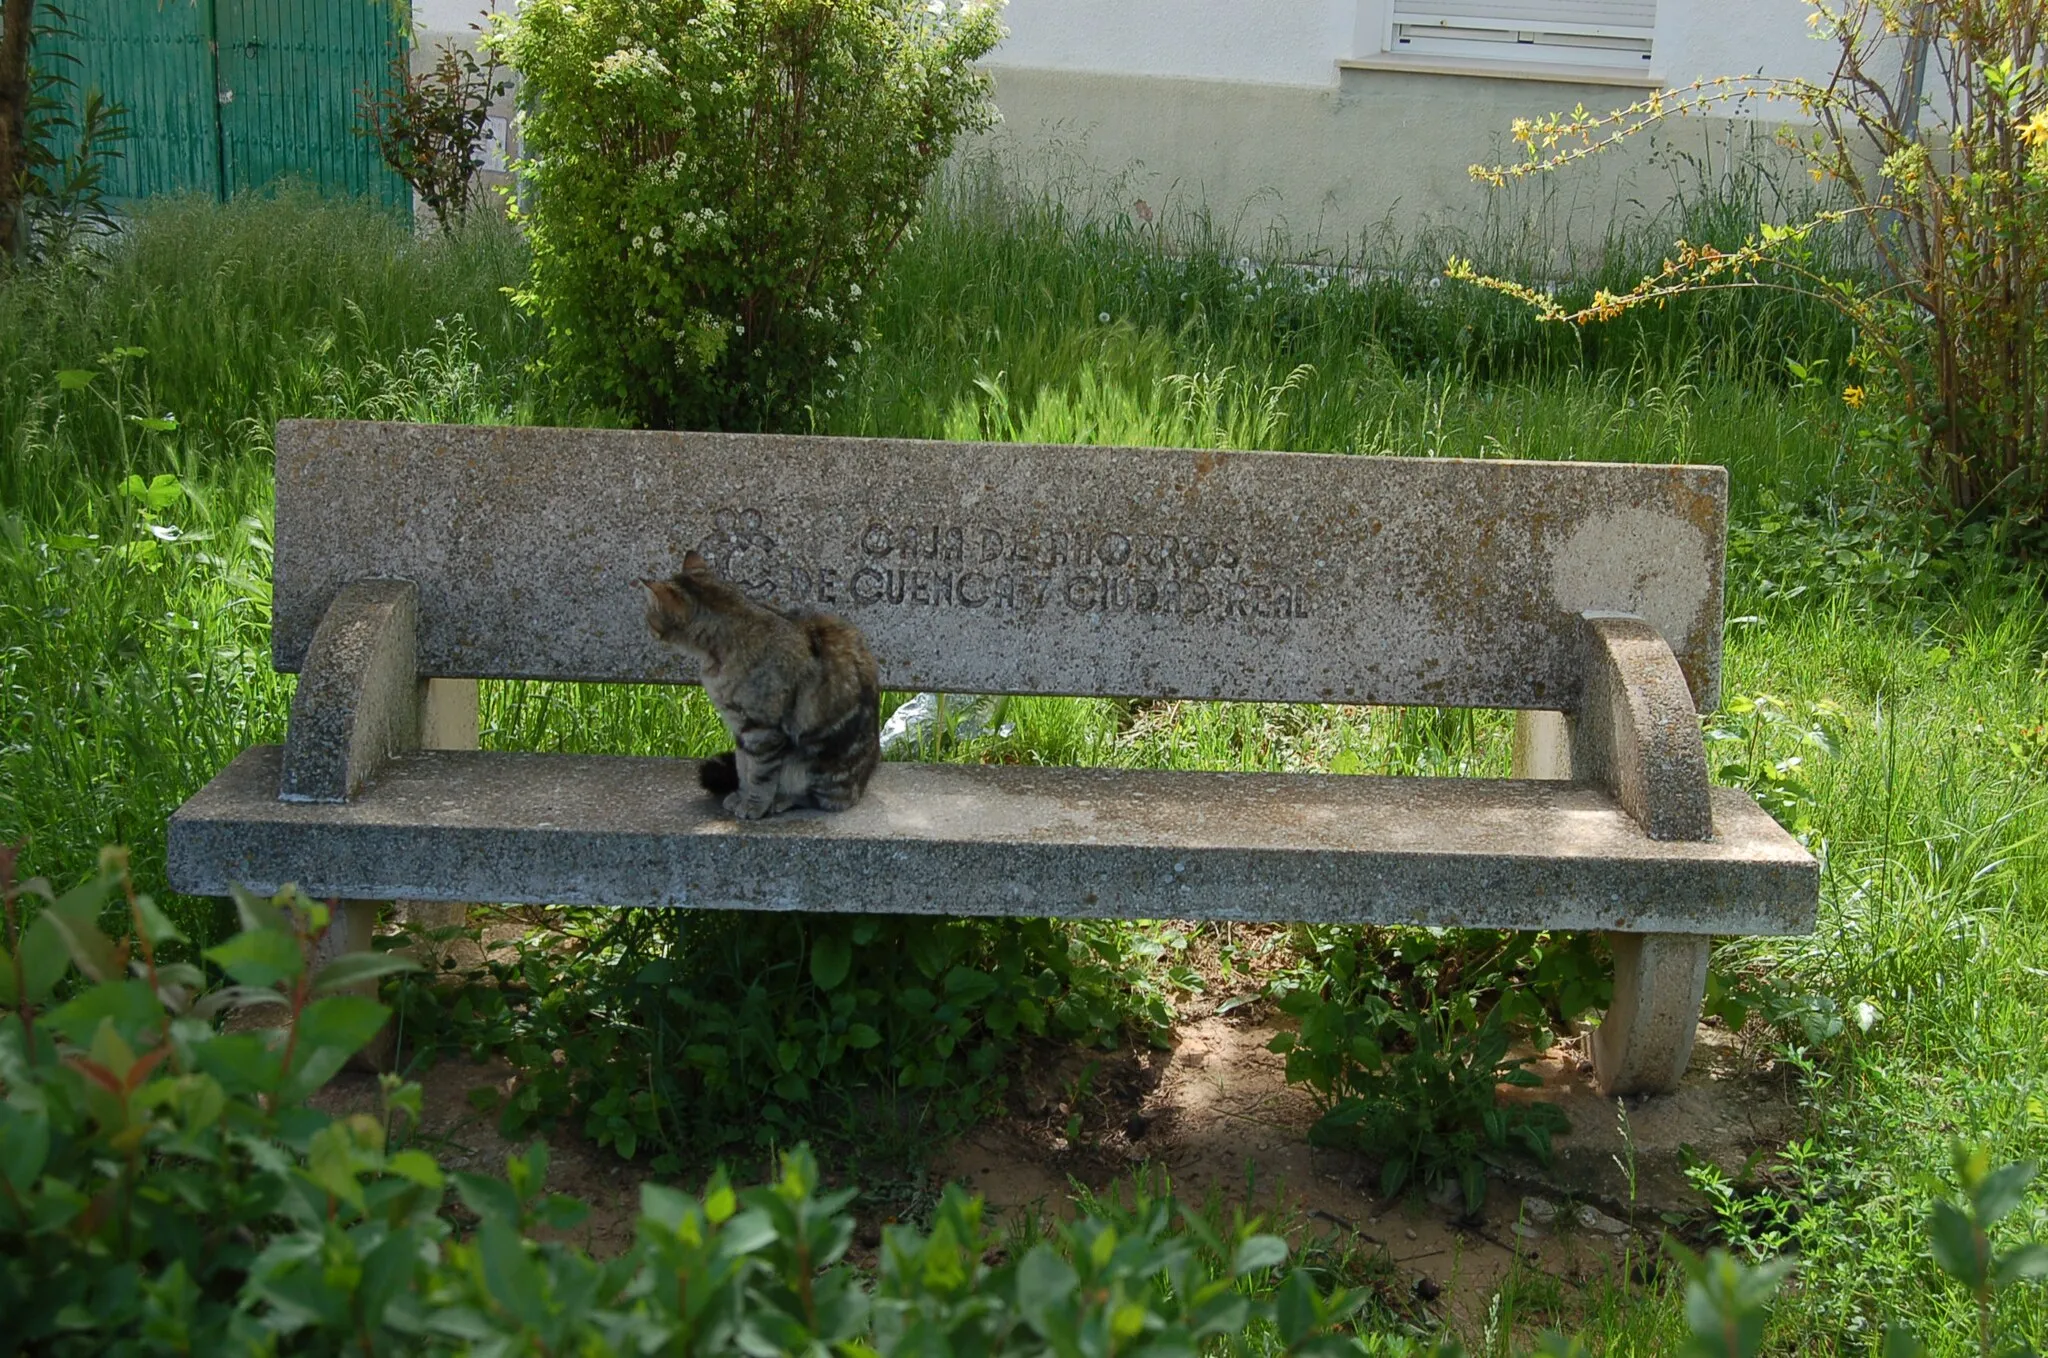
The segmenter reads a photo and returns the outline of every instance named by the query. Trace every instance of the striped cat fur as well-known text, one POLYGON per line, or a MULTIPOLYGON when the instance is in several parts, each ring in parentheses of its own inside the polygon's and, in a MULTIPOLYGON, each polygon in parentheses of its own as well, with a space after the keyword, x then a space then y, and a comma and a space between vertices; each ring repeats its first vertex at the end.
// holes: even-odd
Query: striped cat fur
POLYGON ((662 641, 677 646, 700 662, 704 690, 735 740, 736 749, 701 765, 700 780, 739 819, 757 819, 801 806, 839 812, 859 800, 880 757, 877 663, 857 627, 823 611, 786 612, 754 601, 718 575, 697 552, 687 553, 681 570, 668 580, 642 579, 648 625, 662 641))

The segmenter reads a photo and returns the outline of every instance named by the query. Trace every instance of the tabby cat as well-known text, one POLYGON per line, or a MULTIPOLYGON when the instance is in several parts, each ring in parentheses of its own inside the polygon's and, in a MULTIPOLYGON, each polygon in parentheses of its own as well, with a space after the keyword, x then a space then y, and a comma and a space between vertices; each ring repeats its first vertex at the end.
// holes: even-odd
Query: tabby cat
POLYGON ((737 749, 701 765, 700 778, 707 791, 724 795, 724 806, 740 819, 756 819, 801 806, 843 811, 859 800, 880 757, 877 664, 859 630, 839 617, 819 612, 788 613, 750 600, 692 551, 672 580, 636 580, 647 592, 646 617, 654 634, 700 661, 704 689, 735 740, 737 749))

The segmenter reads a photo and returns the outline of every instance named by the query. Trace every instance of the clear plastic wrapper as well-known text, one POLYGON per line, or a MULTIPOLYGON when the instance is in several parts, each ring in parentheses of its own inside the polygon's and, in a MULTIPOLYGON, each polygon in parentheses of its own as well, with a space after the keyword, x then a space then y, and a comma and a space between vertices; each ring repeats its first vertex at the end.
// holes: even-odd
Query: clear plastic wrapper
POLYGON ((1015 729, 1011 724, 999 724, 1007 701, 1004 695, 976 694, 945 694, 922 691, 907 701, 884 723, 879 739, 885 753, 901 748, 928 746, 949 735, 954 740, 970 740, 985 734, 1008 735, 1015 729))

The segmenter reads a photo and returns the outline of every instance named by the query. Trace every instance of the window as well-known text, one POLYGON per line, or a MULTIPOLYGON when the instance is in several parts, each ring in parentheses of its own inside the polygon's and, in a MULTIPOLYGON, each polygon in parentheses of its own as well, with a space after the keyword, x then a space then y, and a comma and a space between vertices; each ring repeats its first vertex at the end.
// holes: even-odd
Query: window
MULTIPOLYGON (((1603 70, 1647 76, 1651 70, 1657 0, 1382 0, 1365 8, 1379 10, 1378 49, 1384 57, 1433 64, 1525 64, 1603 70)), ((1370 39, 1369 20, 1362 11, 1361 38, 1370 39)))

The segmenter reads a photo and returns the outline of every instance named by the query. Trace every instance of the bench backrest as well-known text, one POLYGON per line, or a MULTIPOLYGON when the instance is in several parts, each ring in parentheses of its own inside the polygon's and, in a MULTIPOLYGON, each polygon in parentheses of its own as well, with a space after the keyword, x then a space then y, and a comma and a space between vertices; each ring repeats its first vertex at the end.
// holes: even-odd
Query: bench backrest
POLYGON ((671 573, 693 547, 758 598, 837 611, 865 630, 890 688, 1575 710, 1580 687, 1577 613, 1593 608, 1641 614, 1670 642, 1701 711, 1718 701, 1726 483, 1722 468, 916 442, 843 438, 288 421, 278 427, 273 656, 280 671, 297 671, 327 604, 350 579, 396 576, 419 586, 421 674, 690 683, 692 667, 648 634, 633 577, 671 573))

